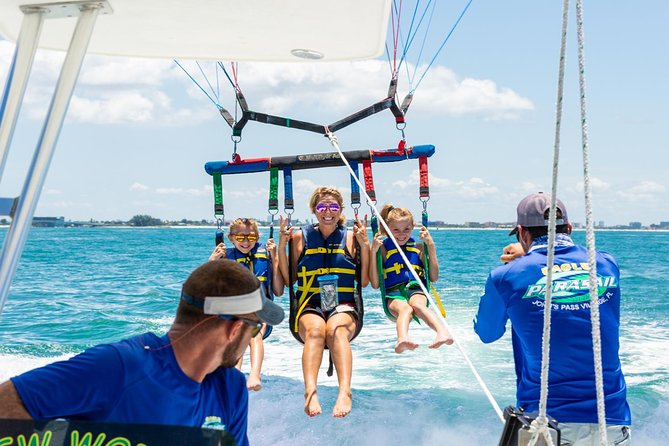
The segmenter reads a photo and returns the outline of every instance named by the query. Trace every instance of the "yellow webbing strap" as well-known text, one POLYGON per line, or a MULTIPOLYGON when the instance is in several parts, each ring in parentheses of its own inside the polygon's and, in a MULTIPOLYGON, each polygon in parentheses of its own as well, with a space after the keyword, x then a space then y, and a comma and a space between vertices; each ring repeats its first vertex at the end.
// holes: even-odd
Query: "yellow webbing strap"
MULTIPOLYGON (((302 293, 298 300, 298 310, 295 319, 294 330, 295 334, 299 332, 299 323, 298 325, 299 318, 303 310, 306 306, 312 296, 308 296, 308 291, 311 287, 316 276, 317 275, 312 275, 307 279, 307 272, 306 267, 302 266, 302 271, 298 273, 298 277, 302 277, 304 285, 303 286, 302 293)), ((298 285, 298 290, 300 288, 298 285)))

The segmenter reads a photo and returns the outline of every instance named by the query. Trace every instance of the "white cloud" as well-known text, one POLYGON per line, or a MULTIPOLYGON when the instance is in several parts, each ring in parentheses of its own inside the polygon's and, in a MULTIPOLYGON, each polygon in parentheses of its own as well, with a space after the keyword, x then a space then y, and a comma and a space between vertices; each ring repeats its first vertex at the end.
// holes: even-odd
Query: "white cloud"
POLYGON ((455 194, 461 197, 469 199, 482 199, 491 195, 495 195, 499 193, 499 189, 497 187, 485 182, 483 179, 477 177, 473 177, 468 180, 454 183, 455 194))
POLYGON ((168 188, 156 188, 154 193, 161 195, 189 196, 207 196, 211 194, 211 189, 205 186, 199 189, 193 188, 176 188, 172 187, 168 188))
MULTIPOLYGON (((609 190, 611 186, 611 184, 601 179, 593 176, 590 180, 590 186, 593 191, 602 192, 609 190)), ((577 190, 582 191, 584 190, 584 182, 580 181, 577 185, 577 190)))
MULTIPOLYGON (((399 188, 404 189, 410 186, 415 186, 419 185, 420 181, 420 175, 418 169, 414 169, 409 175, 408 179, 404 180, 398 180, 393 182, 392 185, 399 188)), ((452 181, 447 179, 438 177, 432 173, 428 173, 428 181, 430 187, 439 188, 448 188, 453 184, 452 181)))
POLYGON ((630 188, 629 191, 633 193, 647 194, 656 193, 661 193, 666 191, 666 187, 663 185, 653 181, 642 181, 642 182, 630 188))
POLYGON ((206 185, 199 188, 162 187, 153 188, 138 182, 136 182, 131 185, 130 190, 140 192, 144 196, 151 194, 163 196, 199 197, 211 195, 213 189, 211 185, 206 185))
POLYGON ((618 191, 618 196, 622 199, 632 202, 645 201, 652 201, 665 202, 664 200, 660 200, 659 196, 665 193, 668 189, 663 185, 653 181, 643 181, 625 190, 618 191))
POLYGON ((149 190, 149 187, 143 184, 136 182, 131 185, 130 190, 146 191, 149 190))
POLYGON ((85 60, 79 81, 80 85, 93 86, 112 86, 116 87, 125 86, 147 86, 160 87, 166 79, 175 77, 175 66, 172 61, 166 60, 110 57, 90 55, 85 60))
POLYGON ((456 115, 473 114, 478 114, 495 119, 502 119, 515 118, 520 112, 533 110, 534 106, 531 100, 525 98, 508 88, 500 88, 493 80, 466 78, 461 80, 448 68, 437 66, 432 69, 418 91, 413 108, 419 110, 456 115))
MULTIPOLYGON (((151 123, 158 125, 188 125, 210 119, 216 115, 200 105, 208 101, 206 97, 172 61, 102 56, 88 56, 82 68, 78 85, 67 118, 82 122, 113 124, 130 122, 151 123), (172 99, 177 96, 189 96, 200 102, 196 105, 189 103, 185 108, 175 105, 172 99)), ((325 114, 323 118, 291 116, 297 119, 331 122, 381 100, 386 96, 390 75, 386 60, 307 64, 244 63, 239 68, 239 82, 251 109, 271 114, 294 115, 296 110, 313 109, 325 114)), ((433 66, 418 90, 410 111, 445 115, 477 114, 491 119, 512 118, 521 112, 534 109, 532 102, 507 88, 500 87, 492 80, 467 78, 461 79, 451 70, 442 66, 433 66)), ((28 116, 36 119, 43 117, 62 63, 63 53, 39 50, 36 57, 31 83, 25 102, 28 116)), ((187 62, 184 67, 212 97, 219 96, 219 103, 230 110, 234 108, 233 89, 219 68, 218 75, 213 62, 200 63, 206 78, 194 62, 187 62)), ((3 41, 0 45, 0 67, 5 73, 13 52, 13 45, 3 41)), ((408 89, 405 78, 400 78, 399 101, 408 89)), ((408 64, 409 73, 414 68, 408 64)))
POLYGON ((225 194, 234 199, 254 199, 258 197, 267 197, 269 194, 268 190, 264 188, 255 188, 257 189, 235 190, 224 190, 225 194))
POLYGON ((543 190, 542 186, 539 185, 533 182, 525 181, 520 184, 519 189, 521 192, 527 195, 543 190))

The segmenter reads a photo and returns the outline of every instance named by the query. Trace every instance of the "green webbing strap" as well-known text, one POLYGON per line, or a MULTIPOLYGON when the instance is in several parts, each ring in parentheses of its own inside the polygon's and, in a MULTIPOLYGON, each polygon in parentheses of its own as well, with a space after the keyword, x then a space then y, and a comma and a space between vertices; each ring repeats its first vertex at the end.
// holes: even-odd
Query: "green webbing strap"
MULTIPOLYGON (((379 287, 381 294, 382 299, 384 299, 386 294, 384 277, 383 270, 383 262, 382 258, 381 249, 379 249, 376 254, 377 266, 377 273, 379 277, 379 287)), ((376 214, 372 214, 371 220, 370 224, 372 229, 373 235, 373 239, 378 232, 378 220, 376 214)))
POLYGON ((268 209, 270 212, 274 211, 278 211, 278 187, 279 183, 278 174, 278 168, 274 167, 270 169, 270 187, 269 194, 268 209))
MULTIPOLYGON (((429 269, 429 255, 427 246, 423 243, 424 260, 424 269, 426 288, 431 291, 435 299, 437 305, 442 316, 445 317, 446 313, 440 298, 430 280, 429 269)), ((422 225, 427 228, 428 218, 428 214, 424 206, 422 214, 422 225)))
POLYGON ((214 209, 214 213, 216 217, 224 215, 224 209, 223 200, 222 187, 221 172, 214 172, 212 175, 213 179, 214 199, 215 204, 214 209))

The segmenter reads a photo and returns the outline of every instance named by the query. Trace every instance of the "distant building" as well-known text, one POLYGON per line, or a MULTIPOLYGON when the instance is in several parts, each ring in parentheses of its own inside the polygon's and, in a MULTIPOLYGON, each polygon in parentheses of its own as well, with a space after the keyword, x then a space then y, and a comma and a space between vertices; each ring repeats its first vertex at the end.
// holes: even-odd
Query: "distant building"
POLYGON ((64 217, 33 217, 32 226, 35 227, 64 227, 65 223, 64 217))
POLYGON ((629 228, 632 229, 641 229, 642 227, 642 223, 640 222, 630 222, 629 224, 629 228))
POLYGON ((669 221, 661 221, 659 224, 659 228, 662 229, 669 229, 669 221))

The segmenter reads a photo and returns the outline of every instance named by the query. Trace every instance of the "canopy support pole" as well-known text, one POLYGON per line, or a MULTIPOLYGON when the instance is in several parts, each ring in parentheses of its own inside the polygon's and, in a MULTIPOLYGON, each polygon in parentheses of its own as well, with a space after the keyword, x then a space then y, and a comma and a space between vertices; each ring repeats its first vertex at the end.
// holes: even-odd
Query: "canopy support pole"
POLYGON ((28 79, 31 71, 44 18, 45 10, 41 8, 33 8, 24 12, 21 30, 16 45, 15 53, 8 74, 3 98, 0 107, 0 178, 2 178, 10 144, 23 100, 28 79))
MULTIPOLYGON (((78 4, 79 17, 68 49, 37 146, 9 229, 5 238, 0 257, 0 315, 7 299, 11 283, 24 247, 38 200, 48 171, 55 147, 86 52, 99 10, 104 6, 100 0, 78 4)), ((21 47, 17 46, 16 55, 23 51, 21 47)), ((14 83, 9 79, 8 84, 14 83)))

